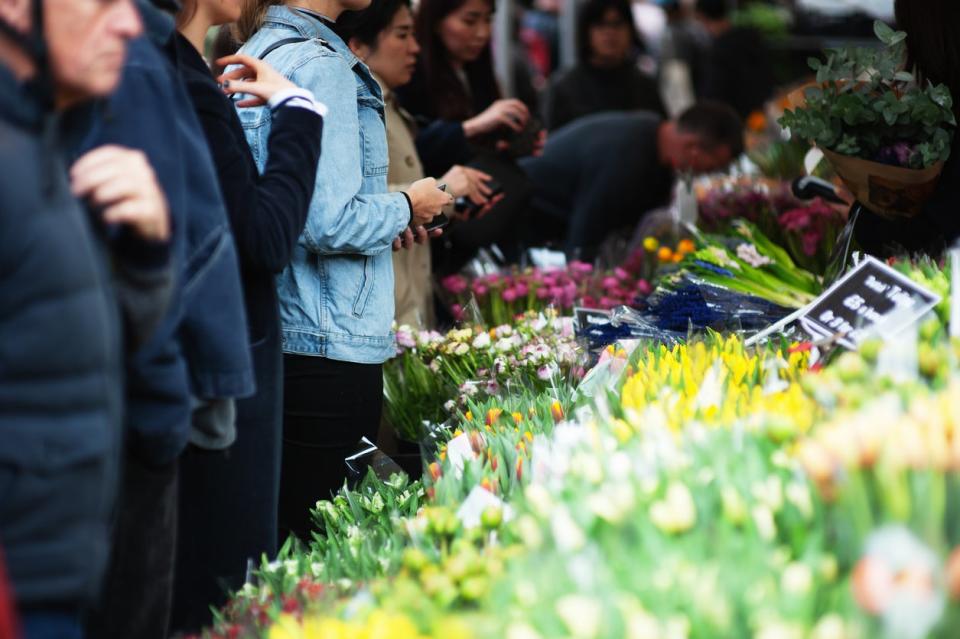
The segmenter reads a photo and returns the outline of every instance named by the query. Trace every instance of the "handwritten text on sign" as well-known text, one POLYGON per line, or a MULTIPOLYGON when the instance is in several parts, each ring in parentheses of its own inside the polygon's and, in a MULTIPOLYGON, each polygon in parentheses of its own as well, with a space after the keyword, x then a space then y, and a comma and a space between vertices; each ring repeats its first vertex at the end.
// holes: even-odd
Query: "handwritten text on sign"
POLYGON ((917 321, 940 301, 940 297, 918 285, 903 275, 872 257, 867 257, 806 309, 799 319, 805 330, 816 338, 825 338, 839 334, 843 337, 838 341, 848 348, 856 348, 875 328, 889 338, 911 323, 917 321))

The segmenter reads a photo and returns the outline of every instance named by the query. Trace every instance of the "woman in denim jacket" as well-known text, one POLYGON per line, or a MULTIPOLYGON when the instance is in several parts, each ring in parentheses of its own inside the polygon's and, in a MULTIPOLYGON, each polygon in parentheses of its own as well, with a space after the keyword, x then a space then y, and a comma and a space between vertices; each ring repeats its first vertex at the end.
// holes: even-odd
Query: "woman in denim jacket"
MULTIPOLYGON (((309 90, 330 109, 322 134, 323 150, 306 225, 290 264, 278 278, 285 369, 283 458, 281 476, 280 533, 293 532, 306 539, 310 529, 309 511, 319 499, 326 498, 344 482, 344 460, 362 436, 375 439, 382 408, 382 363, 396 354, 391 328, 394 312, 394 285, 391 249, 402 234, 412 240, 408 227, 416 228, 421 242, 427 237, 420 227, 430 221, 451 199, 430 178, 415 183, 405 192, 388 193, 386 180, 388 160, 382 95, 376 80, 330 27, 342 11, 366 9, 371 0, 292 0, 287 4, 276 4, 276 0, 250 1, 238 25, 243 54, 263 58, 295 84, 309 90)), ((268 107, 239 110, 247 140, 261 172, 267 155, 272 116, 268 107)))

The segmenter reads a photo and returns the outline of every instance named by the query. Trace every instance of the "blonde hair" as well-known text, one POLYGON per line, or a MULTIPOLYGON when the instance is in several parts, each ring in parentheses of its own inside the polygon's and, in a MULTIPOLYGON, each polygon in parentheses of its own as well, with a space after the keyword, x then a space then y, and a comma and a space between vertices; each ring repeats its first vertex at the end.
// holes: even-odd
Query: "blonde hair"
POLYGON ((267 10, 271 6, 284 4, 284 0, 245 0, 243 8, 240 17, 232 29, 238 42, 244 43, 258 31, 263 24, 267 10))

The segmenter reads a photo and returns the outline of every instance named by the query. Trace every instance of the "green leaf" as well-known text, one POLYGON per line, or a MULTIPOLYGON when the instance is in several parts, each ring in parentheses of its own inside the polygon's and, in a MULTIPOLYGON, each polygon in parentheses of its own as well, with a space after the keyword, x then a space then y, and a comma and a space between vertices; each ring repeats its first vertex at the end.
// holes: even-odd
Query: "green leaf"
POLYGON ((874 23, 874 33, 879 40, 885 44, 890 44, 896 33, 892 27, 880 20, 876 20, 874 23))

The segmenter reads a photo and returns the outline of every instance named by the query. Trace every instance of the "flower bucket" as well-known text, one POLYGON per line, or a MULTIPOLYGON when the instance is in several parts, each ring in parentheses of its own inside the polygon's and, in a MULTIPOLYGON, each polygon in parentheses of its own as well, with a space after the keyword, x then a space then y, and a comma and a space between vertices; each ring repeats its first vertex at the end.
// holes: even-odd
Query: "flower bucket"
POLYGON ((824 154, 836 172, 860 203, 876 214, 890 219, 911 218, 919 215, 923 206, 933 194, 943 169, 944 162, 940 162, 925 169, 908 169, 839 154, 823 148, 824 154))

